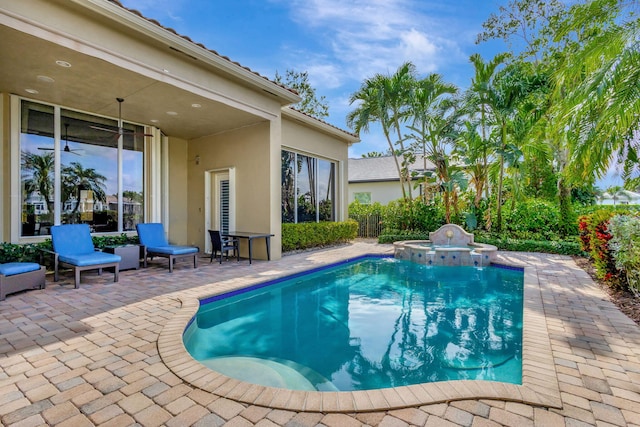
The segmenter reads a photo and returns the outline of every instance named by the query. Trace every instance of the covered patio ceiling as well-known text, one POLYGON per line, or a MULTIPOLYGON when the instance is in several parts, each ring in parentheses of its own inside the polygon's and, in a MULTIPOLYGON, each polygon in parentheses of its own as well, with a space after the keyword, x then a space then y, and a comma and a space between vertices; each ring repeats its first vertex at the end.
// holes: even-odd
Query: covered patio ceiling
POLYGON ((196 138, 265 121, 264 118, 203 97, 162 81, 147 77, 102 60, 16 30, 0 24, 0 51, 2 55, 0 70, 0 92, 11 93, 35 100, 55 104, 96 114, 118 118, 118 103, 115 98, 123 98, 122 115, 124 120, 158 127, 167 135, 187 139, 196 138))

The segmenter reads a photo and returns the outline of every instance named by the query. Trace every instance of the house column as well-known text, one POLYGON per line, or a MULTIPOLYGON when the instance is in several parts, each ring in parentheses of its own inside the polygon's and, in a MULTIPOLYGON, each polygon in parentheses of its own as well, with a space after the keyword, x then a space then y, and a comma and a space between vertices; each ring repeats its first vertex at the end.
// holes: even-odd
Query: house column
POLYGON ((282 237, 281 232, 282 228, 281 223, 282 213, 281 178, 281 166, 282 160, 281 156, 282 144, 282 119, 280 113, 277 118, 270 121, 269 147, 270 159, 270 163, 269 167, 270 173, 270 216, 270 233, 275 235, 271 239, 271 259, 280 259, 282 254, 282 237))

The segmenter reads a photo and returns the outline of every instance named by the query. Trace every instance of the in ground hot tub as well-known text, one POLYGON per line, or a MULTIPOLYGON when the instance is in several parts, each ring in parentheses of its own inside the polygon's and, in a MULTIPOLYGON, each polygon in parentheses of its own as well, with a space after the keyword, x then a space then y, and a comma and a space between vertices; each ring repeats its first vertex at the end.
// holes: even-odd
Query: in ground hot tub
POLYGON ((429 232, 429 240, 413 240, 394 242, 395 258, 426 265, 451 266, 473 266, 482 267, 490 265, 494 260, 498 249, 493 245, 474 243, 474 235, 463 230, 460 226, 453 224, 446 224, 434 232, 429 232))

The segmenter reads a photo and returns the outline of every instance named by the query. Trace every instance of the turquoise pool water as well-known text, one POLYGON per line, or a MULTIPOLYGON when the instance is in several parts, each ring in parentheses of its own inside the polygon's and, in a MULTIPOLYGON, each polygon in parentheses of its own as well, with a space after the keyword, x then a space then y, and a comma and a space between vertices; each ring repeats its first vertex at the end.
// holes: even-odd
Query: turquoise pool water
POLYGON ((431 267, 390 258, 366 257, 310 273, 254 286, 248 289, 202 301, 200 309, 184 333, 185 347, 194 358, 214 370, 241 380, 262 385, 302 390, 339 391, 375 389, 438 381, 468 379, 497 381, 521 384, 522 368, 523 270, 495 267, 431 267))

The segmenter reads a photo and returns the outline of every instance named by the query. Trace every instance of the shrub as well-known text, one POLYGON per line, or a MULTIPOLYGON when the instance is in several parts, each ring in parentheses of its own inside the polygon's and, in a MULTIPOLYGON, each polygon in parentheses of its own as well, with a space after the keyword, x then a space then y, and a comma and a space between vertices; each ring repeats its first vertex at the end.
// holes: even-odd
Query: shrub
POLYGON ((609 248, 609 241, 612 237, 608 230, 609 220, 615 215, 610 209, 602 209, 592 213, 586 221, 588 233, 588 239, 589 253, 594 265, 597 277, 606 281, 617 282, 620 277, 620 271, 616 268, 615 263, 609 248))
POLYGON ((610 219, 608 230, 612 236, 609 242, 609 247, 612 252, 616 267, 623 273, 623 279, 626 283, 631 291, 638 295, 640 294, 640 217, 628 215, 616 215, 610 219))
POLYGON ((97 249, 102 249, 107 246, 119 245, 132 244, 139 244, 139 239, 137 235, 129 236, 123 232, 122 234, 118 235, 92 236, 92 240, 94 245, 97 249))
POLYGON ((583 215, 579 217, 578 222, 579 236, 582 250, 587 253, 591 253, 590 234, 589 228, 590 224, 590 215, 583 215))
POLYGON ((386 207, 382 206, 378 201, 370 205, 360 204, 357 200, 349 205, 349 218, 355 220, 359 223, 357 234, 358 237, 378 237, 380 234, 383 227, 382 221, 383 213, 386 209, 386 207))
POLYGON ((47 248, 47 243, 21 244, 17 244, 2 242, 4 243, 0 243, 0 263, 15 262, 40 262, 41 251, 38 249, 42 247, 47 248))
MULTIPOLYGON (((43 263, 49 267, 51 263, 50 257, 40 249, 52 250, 52 244, 51 239, 47 239, 39 243, 17 244, 4 242, 0 244, 0 263, 13 262, 32 262, 43 263)), ((139 244, 138 236, 129 236, 124 233, 120 235, 104 236, 92 236, 93 243, 96 248, 102 249, 106 246, 128 244, 139 244)))
POLYGON ((484 243, 494 245, 500 250, 526 252, 535 252, 555 254, 584 256, 585 254, 582 250, 578 242, 564 241, 547 241, 521 240, 510 238, 495 238, 480 236, 476 236, 474 240, 479 243, 484 243))
POLYGON ((575 211, 580 215, 589 215, 597 211, 602 210, 607 210, 616 213, 625 214, 629 213, 640 212, 640 205, 625 205, 621 204, 619 205, 608 205, 574 206, 575 211))
POLYGON ((420 231, 425 232, 437 230, 441 226, 445 224, 444 206, 438 206, 431 204, 425 204, 421 199, 416 199, 411 201, 395 201, 388 204, 383 216, 384 234, 390 234, 388 230, 420 231))
POLYGON ((428 240, 429 238, 428 232, 411 231, 403 230, 387 230, 384 235, 379 236, 378 241, 380 243, 392 243, 397 241, 410 240, 428 240))
POLYGON ((503 227, 504 232, 511 238, 527 240, 559 240, 560 236, 559 232, 560 214, 558 207, 550 202, 538 199, 532 199, 516 204, 513 209, 507 208, 505 211, 505 221, 503 227))
POLYGON ((347 242, 354 239, 357 235, 358 223, 352 220, 341 222, 297 223, 298 224, 288 223, 282 224, 282 251, 284 252, 296 250, 329 245, 339 243, 347 242))

